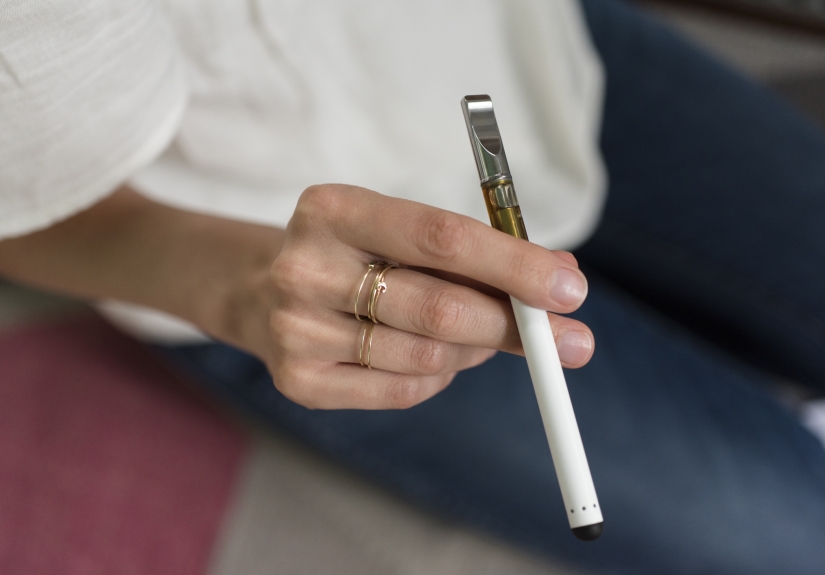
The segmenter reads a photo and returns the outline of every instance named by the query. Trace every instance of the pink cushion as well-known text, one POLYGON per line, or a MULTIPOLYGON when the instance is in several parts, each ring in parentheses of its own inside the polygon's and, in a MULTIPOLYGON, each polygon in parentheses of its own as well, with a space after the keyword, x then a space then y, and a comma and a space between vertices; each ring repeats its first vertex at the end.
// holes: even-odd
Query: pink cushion
POLYGON ((163 575, 204 574, 248 441, 241 430, 201 400, 144 348, 97 319, 87 318, 14 330, 0 334, 0 573, 11 575, 115 573, 163 575))

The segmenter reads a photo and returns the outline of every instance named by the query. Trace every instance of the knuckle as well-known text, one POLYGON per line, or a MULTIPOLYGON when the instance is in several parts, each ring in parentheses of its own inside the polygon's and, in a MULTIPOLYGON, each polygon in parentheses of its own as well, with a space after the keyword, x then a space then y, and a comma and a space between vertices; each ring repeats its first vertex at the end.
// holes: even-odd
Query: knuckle
POLYGON ((302 193, 297 203, 295 213, 299 216, 306 216, 314 218, 324 214, 335 213, 340 205, 342 198, 342 193, 336 186, 327 184, 309 186, 302 193))
POLYGON ((438 286, 430 289, 424 297, 420 312, 420 325, 429 335, 444 337, 454 337, 460 329, 467 305, 462 299, 448 288, 438 286))
POLYGON ((416 378, 409 377, 398 377, 386 387, 386 402, 391 409, 408 409, 420 403, 420 385, 416 378))
POLYGON ((460 256, 465 248, 464 243, 468 236, 467 224, 461 216, 446 211, 438 210, 425 216, 421 226, 419 226, 418 247, 425 255, 439 262, 449 262, 460 256))
POLYGON ((283 356, 295 351, 301 331, 302 322, 290 312, 282 308, 277 308, 270 313, 270 340, 276 354, 283 356))
POLYGON ((270 268, 270 278, 275 288, 281 295, 286 294, 297 294, 305 283, 307 278, 307 265, 298 258, 285 254, 281 254, 273 263, 270 268))
POLYGON ((304 370, 298 362, 292 361, 282 361, 279 362, 273 375, 273 382, 276 388, 288 399, 293 402, 308 408, 313 409, 318 408, 318 404, 316 395, 313 391, 311 383, 304 370))
POLYGON ((449 352, 447 343, 429 338, 419 337, 413 345, 412 356, 412 365, 414 370, 419 373, 426 375, 433 375, 443 372, 447 366, 449 359, 449 352))

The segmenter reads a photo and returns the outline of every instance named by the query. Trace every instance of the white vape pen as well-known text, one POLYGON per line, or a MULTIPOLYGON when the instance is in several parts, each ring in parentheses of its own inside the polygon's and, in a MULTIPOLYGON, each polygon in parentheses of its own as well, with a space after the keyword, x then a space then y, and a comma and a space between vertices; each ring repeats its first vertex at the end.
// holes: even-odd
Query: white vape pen
MULTIPOLYGON (((571 529, 577 538, 588 541, 598 538, 602 532, 603 519, 556 347, 547 312, 530 307, 511 296, 512 305, 534 388, 571 529)), ((490 97, 486 95, 465 96, 462 107, 478 170, 485 201, 493 227, 512 236, 528 240, 490 97)))

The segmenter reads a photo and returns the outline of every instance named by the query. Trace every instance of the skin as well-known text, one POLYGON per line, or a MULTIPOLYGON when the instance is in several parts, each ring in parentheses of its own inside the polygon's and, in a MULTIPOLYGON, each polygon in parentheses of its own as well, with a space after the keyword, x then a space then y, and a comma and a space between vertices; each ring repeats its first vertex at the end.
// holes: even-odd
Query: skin
MULTIPOLYGON (((353 186, 332 184, 309 187, 302 195, 286 230, 186 212, 151 201, 125 187, 88 209, 42 231, 0 242, 0 274, 14 281, 86 299, 118 299, 165 311, 190 321, 214 337, 252 353, 266 363, 279 390, 294 401, 311 408, 392 409, 414 406, 444 389, 459 371, 481 364, 498 351, 523 354, 507 293, 534 307, 548 310, 563 366, 574 368, 589 362, 594 346, 592 333, 583 323, 557 314, 577 310, 586 296, 587 283, 571 253, 550 250, 506 235, 470 218, 353 186), (387 289, 378 300, 370 370, 358 365, 358 344, 365 324, 353 318, 355 294, 369 262, 388 259, 402 265, 386 274, 387 289)), ((362 292, 360 312, 365 314, 371 278, 362 292)))

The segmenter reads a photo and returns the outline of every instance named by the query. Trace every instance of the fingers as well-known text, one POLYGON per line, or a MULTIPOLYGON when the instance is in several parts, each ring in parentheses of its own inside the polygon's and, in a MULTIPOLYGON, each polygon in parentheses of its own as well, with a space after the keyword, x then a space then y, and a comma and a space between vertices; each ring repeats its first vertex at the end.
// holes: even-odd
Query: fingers
MULTIPOLYGON (((507 293, 536 308, 562 313, 574 311, 586 296, 587 284, 572 255, 548 250, 501 233, 475 220, 417 203, 391 198, 358 187, 332 185, 309 188, 302 196, 290 223, 281 253, 271 267, 269 367, 278 388, 290 398, 308 407, 379 409, 411 407, 446 388, 456 372, 481 364, 497 351, 523 352, 507 293), (375 283, 375 272, 365 278, 367 262, 385 259, 401 263, 402 269, 389 270, 377 295, 376 325, 357 322, 354 317, 359 282, 364 281, 358 312, 363 315, 375 283), (358 365, 359 350, 370 357, 371 370, 358 365)), ((588 328, 578 321, 550 313, 549 317, 563 366, 579 367, 588 361, 593 351, 593 338, 588 328)))
MULTIPOLYGON (((459 343, 480 348, 493 349, 519 354, 523 352, 515 320, 510 302, 489 296, 467 287, 454 284, 409 270, 399 269, 388 273, 385 278, 387 290, 379 296, 376 308, 376 316, 380 321, 397 329, 422 335, 442 341, 459 343)), ((579 321, 567 317, 549 314, 549 319, 556 339, 561 361, 565 367, 580 367, 590 360, 593 349, 593 337, 588 327, 579 321)))
POLYGON ((352 315, 329 311, 311 313, 295 311, 280 312, 272 319, 273 339, 279 347, 279 356, 302 360, 317 359, 330 362, 358 364, 362 358, 365 364, 368 358, 372 368, 398 373, 416 375, 433 375, 453 373, 479 365, 494 355, 495 350, 450 343, 399 330, 380 324, 370 328, 373 334, 364 331, 372 322, 358 322, 352 315))
POLYGON ((569 258, 522 240, 511 237, 473 219, 418 203, 385 196, 357 187, 321 186, 307 190, 302 198, 304 209, 329 211, 333 205, 336 216, 330 224, 335 235, 344 243, 406 264, 434 268, 459 274, 495 287, 534 307, 561 313, 571 312, 580 306, 587 293, 587 283, 583 275, 569 258))
MULTIPOLYGON (((518 354, 523 353, 510 301, 483 294, 473 289, 407 269, 392 269, 384 277, 388 288, 377 299, 376 316, 381 322, 402 331, 438 340, 477 348, 492 349, 518 354)), ((343 257, 335 257, 320 263, 309 258, 297 257, 293 263, 280 263, 275 273, 282 288, 309 310, 332 309, 353 315, 356 292, 368 267, 353 254, 343 257)), ((592 334, 587 326, 571 318, 550 314, 549 319, 556 339, 562 364, 569 368, 581 367, 591 358, 594 346, 592 334)), ((371 273, 364 284, 359 299, 359 313, 364 316, 375 274, 371 273)), ((355 361, 336 355, 336 361, 355 361)), ((316 333, 321 333, 322 326, 318 326, 316 333)))
POLYGON ((386 372, 376 369, 368 370, 358 365, 317 362, 296 362, 282 365, 273 372, 275 386, 289 399, 307 407, 315 409, 405 409, 423 402, 446 388, 455 376, 455 373, 426 376, 417 376, 386 372))
MULTIPOLYGON (((495 350, 450 343, 399 330, 378 324, 371 328, 364 322, 363 327, 359 325, 357 342, 364 345, 360 347, 361 355, 355 361, 363 361, 373 368, 391 372, 415 375, 434 375, 454 373, 480 365, 496 354, 495 350)), ((350 342, 345 342, 343 356, 358 355, 359 350, 353 349, 350 342)))
POLYGON ((410 270, 396 269, 389 272, 384 279, 388 289, 377 299, 376 316, 380 321, 398 329, 445 341, 517 353, 521 348, 514 317, 509 301, 488 296, 468 287, 458 285, 410 270))

